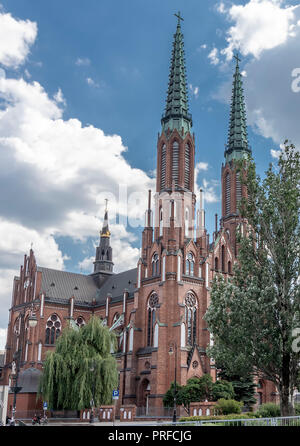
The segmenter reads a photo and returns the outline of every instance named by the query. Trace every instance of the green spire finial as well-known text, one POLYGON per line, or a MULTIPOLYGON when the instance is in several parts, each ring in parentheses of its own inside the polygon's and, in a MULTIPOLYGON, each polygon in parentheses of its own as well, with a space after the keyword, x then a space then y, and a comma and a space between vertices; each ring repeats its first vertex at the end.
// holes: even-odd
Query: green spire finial
POLYGON ((251 149, 248 143, 248 139, 246 119, 245 103, 244 101, 242 76, 239 70, 239 64, 240 60, 238 53, 233 56, 236 60, 236 66, 233 83, 231 107, 229 128, 228 135, 228 141, 225 152, 225 156, 227 163, 233 159, 239 159, 244 157, 251 153, 251 149))
POLYGON ((179 11, 178 14, 174 14, 178 20, 176 33, 174 35, 173 49, 172 54, 169 78, 169 82, 166 103, 165 112, 161 119, 162 131, 166 133, 169 128, 171 132, 176 128, 180 133, 183 127, 185 133, 189 132, 192 126, 192 118, 188 110, 187 86, 185 69, 184 48, 183 37, 180 26, 180 21, 183 21, 179 11))

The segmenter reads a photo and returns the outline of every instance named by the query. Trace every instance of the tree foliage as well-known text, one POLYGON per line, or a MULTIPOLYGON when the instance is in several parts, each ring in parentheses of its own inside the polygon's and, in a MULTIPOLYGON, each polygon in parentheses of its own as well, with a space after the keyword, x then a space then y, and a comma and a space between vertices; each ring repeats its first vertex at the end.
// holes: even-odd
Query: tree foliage
POLYGON ((69 409, 78 410, 90 407, 92 398, 96 406, 111 403, 112 397, 112 391, 118 384, 118 375, 116 361, 111 353, 111 349, 115 347, 116 343, 115 335, 103 326, 99 318, 93 316, 87 324, 78 330, 67 327, 56 341, 56 348, 54 352, 48 352, 44 363, 43 372, 40 384, 39 392, 52 409, 69 409))
POLYGON ((210 305, 205 317, 210 331, 213 335, 214 345, 208 352, 218 362, 224 364, 229 374, 246 378, 251 370, 260 377, 274 382, 280 394, 282 415, 288 415, 293 412, 288 400, 295 389, 299 368, 299 349, 295 348, 295 330, 300 328, 300 283, 299 279, 300 227, 300 156, 293 146, 286 141, 276 167, 271 164, 263 181, 256 175, 254 160, 249 160, 247 164, 247 172, 245 176, 245 165, 240 164, 239 168, 248 192, 248 199, 243 199, 240 208, 240 214, 246 224, 241 226, 238 232, 238 260, 235 265, 233 278, 227 281, 220 275, 215 277, 212 288, 210 305))

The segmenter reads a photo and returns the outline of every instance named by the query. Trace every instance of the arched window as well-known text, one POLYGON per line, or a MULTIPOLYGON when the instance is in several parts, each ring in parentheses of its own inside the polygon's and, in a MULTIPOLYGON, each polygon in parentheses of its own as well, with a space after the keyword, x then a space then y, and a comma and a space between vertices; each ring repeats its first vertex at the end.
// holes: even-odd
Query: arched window
POLYGON ((151 346, 153 345, 156 316, 156 309, 158 305, 159 301, 158 296, 154 291, 150 296, 148 301, 147 310, 148 314, 147 321, 147 346, 151 346))
POLYGON ((225 215, 226 215, 230 214, 231 202, 231 189, 230 180, 230 176, 229 171, 226 175, 225 180, 225 215))
POLYGON ((46 329, 45 344, 52 345, 54 345, 56 340, 60 334, 61 332, 61 322, 59 318, 56 314, 52 314, 48 319, 46 325, 46 329))
POLYGON ((194 266, 195 262, 193 253, 191 252, 189 252, 186 259, 186 275, 193 276, 194 274, 194 266))
POLYGON ((186 297, 185 300, 185 316, 187 331, 187 344, 191 346, 192 346, 196 343, 197 339, 197 300, 195 296, 192 292, 188 292, 186 297))
POLYGON ((158 276, 159 274, 159 257, 157 253, 155 253, 152 257, 152 277, 158 276))
POLYGON ((215 270, 218 271, 218 259, 216 256, 215 261, 215 270))
POLYGON ((225 249, 224 245, 222 245, 221 252, 222 269, 222 272, 225 272, 225 249))
POLYGON ((238 209, 240 201, 241 201, 242 197, 242 186, 240 178, 240 172, 237 172, 236 175, 236 210, 237 214, 239 211, 238 209))
POLYGON ((189 235, 189 210, 190 209, 186 208, 185 213, 185 237, 188 237, 189 235))
POLYGON ((80 328, 84 326, 85 325, 85 321, 83 317, 82 316, 78 316, 80 317, 77 317, 76 321, 75 321, 77 326, 80 328))
POLYGON ((231 263, 232 262, 228 261, 228 274, 231 274, 232 273, 231 268, 231 263))
POLYGON ((189 144, 186 144, 185 147, 185 169, 184 176, 185 174, 184 181, 185 188, 189 189, 190 187, 190 148, 189 144))
POLYGON ((164 189, 166 185, 166 146, 164 143, 161 150, 161 189, 164 189))
POLYGON ((175 186, 177 186, 179 181, 179 143, 176 141, 173 142, 172 155, 172 181, 176 182, 175 183, 175 186))

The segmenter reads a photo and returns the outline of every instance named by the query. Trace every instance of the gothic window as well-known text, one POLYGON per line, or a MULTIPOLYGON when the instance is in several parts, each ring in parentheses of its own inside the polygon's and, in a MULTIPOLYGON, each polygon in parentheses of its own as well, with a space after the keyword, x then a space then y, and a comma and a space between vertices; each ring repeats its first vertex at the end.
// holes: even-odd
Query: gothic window
POLYGON ((76 321, 76 325, 80 328, 84 326, 85 324, 84 318, 82 316, 78 316, 80 317, 77 317, 76 321))
POLYGON ((237 172, 236 175, 236 212, 238 213, 239 202, 241 201, 242 197, 242 187, 240 177, 240 172, 237 172))
POLYGON ((231 274, 232 273, 231 268, 231 263, 232 262, 228 261, 228 274, 231 274))
POLYGON ((218 271, 218 259, 216 256, 215 261, 215 270, 218 271))
POLYGON ((225 249, 224 245, 222 245, 221 252, 221 258, 222 266, 221 264, 222 270, 222 272, 225 272, 225 249))
POLYGON ((190 252, 189 252, 186 259, 186 275, 193 276, 194 274, 194 263, 195 265, 194 255, 190 252))
POLYGON ((179 143, 176 141, 175 140, 173 144, 172 157, 172 181, 174 181, 176 186, 178 185, 179 177, 179 143))
POLYGON ((189 189, 190 187, 190 148, 189 144, 186 144, 185 147, 185 169, 184 173, 185 177, 184 178, 184 182, 185 188, 189 189))
POLYGON ((157 253, 155 253, 152 258, 152 277, 158 276, 159 274, 159 257, 157 253))
POLYGON ((153 344, 155 326, 156 318, 156 309, 158 305, 159 301, 158 296, 154 291, 149 298, 147 308, 147 313, 148 311, 147 318, 147 346, 152 346, 153 344))
POLYGON ((54 345, 56 340, 60 334, 61 332, 61 322, 59 318, 56 314, 52 314, 48 319, 46 325, 46 329, 45 344, 52 345, 54 345))
POLYGON ((188 237, 189 233, 189 210, 190 209, 186 208, 185 213, 185 237, 188 237))
POLYGON ((115 314, 112 321, 112 326, 120 317, 119 313, 118 312, 116 313, 115 314))
POLYGON ((192 346, 196 343, 197 337, 197 300, 195 296, 192 292, 188 292, 186 297, 185 300, 185 318, 187 330, 187 344, 191 346, 192 346))
POLYGON ((166 185, 166 146, 164 143, 161 150, 161 189, 164 189, 166 185))
POLYGON ((227 215, 230 213, 231 201, 231 191, 230 180, 230 176, 229 171, 226 175, 225 180, 225 215, 227 215))

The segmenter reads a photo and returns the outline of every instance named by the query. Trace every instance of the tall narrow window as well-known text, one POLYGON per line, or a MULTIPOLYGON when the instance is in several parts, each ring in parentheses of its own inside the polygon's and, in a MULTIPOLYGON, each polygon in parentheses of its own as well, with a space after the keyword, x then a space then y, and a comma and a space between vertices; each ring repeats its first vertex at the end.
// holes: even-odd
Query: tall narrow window
POLYGON ((147 329, 147 346, 151 346, 153 345, 156 316, 156 310, 159 301, 158 296, 156 293, 152 293, 149 299, 147 307, 148 314, 147 329))
POLYGON ((161 189, 164 189, 166 185, 166 146, 164 143, 161 150, 161 189))
POLYGON ((189 189, 190 187, 190 148, 189 144, 186 144, 185 147, 185 170, 184 175, 185 173, 184 182, 185 188, 189 189))
POLYGON ((158 276, 159 272, 159 257, 157 253, 155 253, 152 257, 152 275, 153 277, 158 276))
POLYGON ((172 157, 172 181, 176 182, 175 183, 175 186, 178 186, 179 178, 179 143, 176 141, 175 140, 173 144, 172 157))
POLYGON ((231 174, 227 173, 225 179, 225 213, 227 216, 230 212, 231 204, 230 194, 231 196, 230 179, 230 175, 231 174))
POLYGON ((222 267, 221 265, 222 269, 222 272, 225 272, 225 249, 224 245, 222 245, 221 251, 221 255, 222 267))
POLYGON ((189 210, 190 209, 186 208, 185 213, 185 237, 188 237, 189 235, 189 210))
POLYGON ((162 236, 163 234, 163 212, 162 207, 159 212, 159 236, 162 236))
POLYGON ((237 214, 239 211, 238 206, 239 208, 239 204, 242 198, 242 187, 240 177, 240 172, 237 172, 236 175, 236 210, 237 214))
POLYGON ((195 264, 194 256, 190 251, 187 256, 186 263, 186 275, 193 276, 194 274, 194 262, 195 264))

